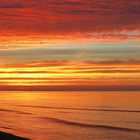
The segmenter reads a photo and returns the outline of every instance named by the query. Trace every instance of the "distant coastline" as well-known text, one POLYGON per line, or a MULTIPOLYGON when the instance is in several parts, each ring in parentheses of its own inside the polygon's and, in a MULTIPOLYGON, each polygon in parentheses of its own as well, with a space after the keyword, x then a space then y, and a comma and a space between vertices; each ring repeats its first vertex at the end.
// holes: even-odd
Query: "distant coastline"
POLYGON ((0 86, 0 91, 140 91, 140 87, 139 85, 135 85, 134 87, 134 85, 120 86, 115 86, 117 85, 111 86, 88 86, 85 85, 81 86, 0 86))
POLYGON ((0 88, 0 91, 140 91, 140 87, 131 87, 127 88, 123 87, 112 87, 114 88, 110 87, 112 88, 108 87, 92 87, 88 88, 84 87, 79 88, 75 87, 72 88, 68 87, 63 88, 57 87, 58 88, 54 87, 56 88, 50 87, 41 87, 43 88, 39 87, 40 88, 36 87, 31 87, 33 88, 29 87, 22 87, 24 88, 13 87, 9 88, 5 87, 6 88, 0 88))

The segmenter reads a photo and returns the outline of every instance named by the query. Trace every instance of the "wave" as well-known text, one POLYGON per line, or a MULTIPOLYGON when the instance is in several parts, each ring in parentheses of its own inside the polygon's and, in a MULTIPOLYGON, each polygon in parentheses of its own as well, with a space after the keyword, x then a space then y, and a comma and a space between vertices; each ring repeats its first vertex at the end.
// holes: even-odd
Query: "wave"
POLYGON ((12 128, 4 126, 0 126, 0 128, 12 130, 12 128))
POLYGON ((43 106, 39 106, 25 105, 21 105, 19 106, 26 107, 31 107, 40 108, 53 109, 62 109, 75 110, 91 111, 98 111, 111 112, 125 112, 136 113, 140 113, 140 110, 127 110, 113 109, 101 109, 87 108, 77 108, 63 107, 53 107, 43 106))
POLYGON ((102 125, 90 124, 83 123, 70 121, 66 120, 58 119, 59 118, 46 117, 42 117, 40 118, 44 119, 48 121, 51 121, 55 123, 60 123, 66 125, 76 126, 81 127, 87 127, 91 128, 106 129, 117 130, 121 131, 134 132, 140 132, 140 130, 128 128, 125 128, 113 126, 102 125))
POLYGON ((31 113, 30 113, 19 111, 6 109, 0 109, 0 112, 10 112, 14 113, 27 115, 31 115, 31 113))

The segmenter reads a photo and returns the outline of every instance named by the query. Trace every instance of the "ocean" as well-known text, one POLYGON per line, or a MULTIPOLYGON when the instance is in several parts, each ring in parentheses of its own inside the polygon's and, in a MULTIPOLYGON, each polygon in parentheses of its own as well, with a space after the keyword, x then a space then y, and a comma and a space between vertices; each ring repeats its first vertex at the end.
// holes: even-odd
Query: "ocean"
POLYGON ((55 91, 48 92, 50 91, 38 92, 26 91, 22 92, 16 91, 0 91, 0 131, 19 136, 27 138, 31 140, 140 140, 140 92, 132 91, 87 91, 70 91, 72 92, 65 91, 53 92, 55 91))

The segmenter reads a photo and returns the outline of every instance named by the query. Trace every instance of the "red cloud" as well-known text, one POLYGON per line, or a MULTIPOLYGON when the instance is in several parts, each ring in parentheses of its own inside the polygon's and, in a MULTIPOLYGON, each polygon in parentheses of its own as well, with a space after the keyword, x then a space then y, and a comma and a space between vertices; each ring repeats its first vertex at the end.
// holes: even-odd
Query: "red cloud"
POLYGON ((140 25, 140 9, 139 11, 140 4, 139 0, 115 1, 109 0, 110 1, 99 0, 101 1, 95 0, 85 0, 87 1, 79 0, 63 0, 59 1, 55 0, 40 0, 36 1, 32 0, 25 0, 21 1, 15 0, 0 0, 0 24, 1 30, 8 32, 12 32, 14 33, 23 31, 33 33, 39 32, 47 34, 49 33, 72 32, 94 32, 118 30, 130 30, 134 29, 139 30, 140 28, 139 23, 140 25))

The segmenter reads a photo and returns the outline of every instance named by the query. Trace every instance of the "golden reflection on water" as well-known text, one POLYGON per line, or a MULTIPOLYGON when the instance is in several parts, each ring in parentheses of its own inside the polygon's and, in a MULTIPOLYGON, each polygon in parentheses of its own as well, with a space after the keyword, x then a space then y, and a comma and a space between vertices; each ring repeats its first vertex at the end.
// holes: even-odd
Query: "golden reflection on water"
POLYGON ((89 105, 94 106, 108 106, 129 108, 133 107, 131 108, 139 109, 140 105, 139 99, 140 95, 139 92, 121 92, 119 91, 118 93, 117 91, 112 93, 113 92, 86 92, 79 92, 81 91, 74 93, 76 92, 64 92, 60 91, 56 92, 34 92, 28 91, 23 92, 15 91, 10 92, 4 91, 6 92, 0 92, 0 98, 1 100, 0 104, 1 106, 2 102, 8 101, 6 102, 13 102, 14 104, 18 103, 23 102, 31 104, 34 104, 34 102, 41 105, 42 104, 52 103, 54 106, 57 105, 75 105, 75 107, 80 105, 81 106, 89 105))
MULTIPOLYGON (((94 128, 78 127, 70 124, 70 122, 74 122, 82 124, 100 125, 111 126, 126 128, 140 129, 139 123, 134 122, 139 122, 140 118, 139 112, 132 112, 135 111, 139 111, 140 107, 140 101, 139 103, 140 96, 139 92, 29 92, 0 92, 0 113, 1 117, 0 124, 0 130, 12 133, 21 135, 38 140, 46 139, 53 140, 54 136, 55 138, 64 139, 64 136, 69 134, 70 132, 74 134, 72 135, 79 140, 82 138, 76 136, 89 137, 85 134, 89 133, 90 138, 87 139, 92 140, 94 136, 93 129, 96 133, 97 130, 94 128), (69 123, 61 123, 61 121, 56 121, 57 119, 66 121, 69 123), (124 110, 124 112, 118 111, 116 110, 124 110), (9 128, 11 129, 6 129, 6 127, 9 128), (64 135, 59 135, 63 133, 64 135)), ((108 130, 105 129, 98 133, 108 133, 108 130)))

